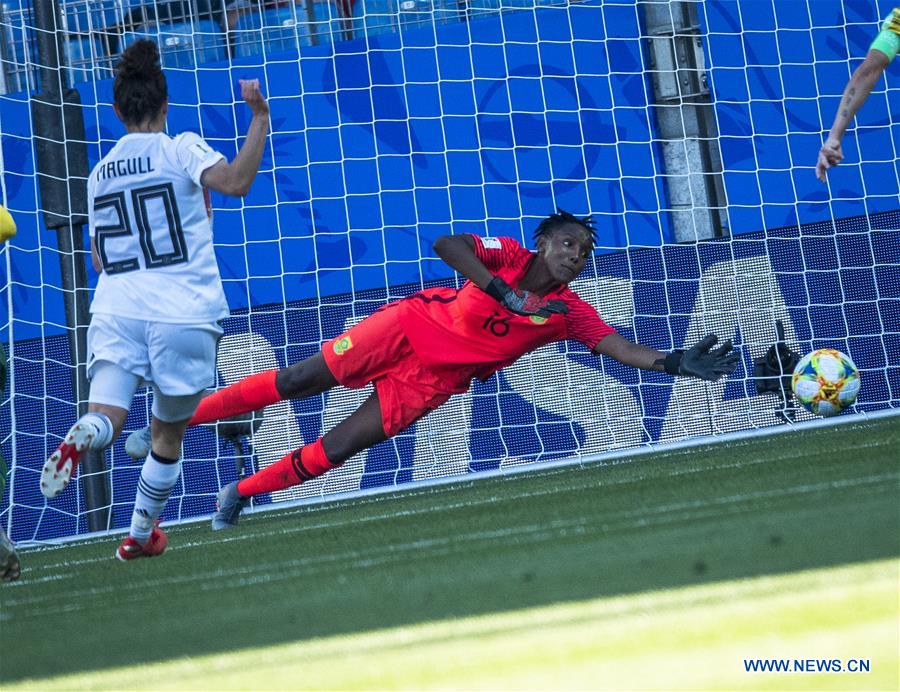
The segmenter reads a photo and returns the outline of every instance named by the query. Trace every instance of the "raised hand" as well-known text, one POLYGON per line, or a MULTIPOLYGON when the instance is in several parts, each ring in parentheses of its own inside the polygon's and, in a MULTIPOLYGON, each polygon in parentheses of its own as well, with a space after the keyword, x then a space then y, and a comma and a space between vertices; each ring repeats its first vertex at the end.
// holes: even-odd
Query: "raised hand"
POLYGON ((258 79, 245 80, 241 79, 239 83, 241 87, 241 95, 246 104, 249 106, 254 116, 261 116, 268 115, 269 111, 269 107, 265 98, 261 93, 258 79))
POLYGON ((821 182, 825 182, 827 178, 827 170, 839 164, 844 158, 840 141, 833 138, 829 137, 820 150, 816 167, 816 176, 821 182))
POLYGON ((726 340, 718 349, 711 350, 718 342, 718 337, 714 334, 708 334, 696 344, 683 352, 678 367, 678 375, 690 376, 709 381, 715 381, 726 375, 734 372, 740 360, 738 352, 732 350, 732 343, 730 339, 726 340))
POLYGON ((564 314, 568 312, 567 306, 561 300, 547 300, 530 292, 513 289, 499 276, 495 276, 485 289, 486 292, 512 312, 525 316, 537 316, 548 318, 553 314, 564 314))

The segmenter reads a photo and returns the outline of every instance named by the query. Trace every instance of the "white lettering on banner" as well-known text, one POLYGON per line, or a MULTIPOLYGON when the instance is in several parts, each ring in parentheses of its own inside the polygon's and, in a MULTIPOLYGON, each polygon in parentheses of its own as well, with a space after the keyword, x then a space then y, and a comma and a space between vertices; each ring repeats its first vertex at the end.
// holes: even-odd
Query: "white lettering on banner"
MULTIPOLYGON (((702 275, 690 323, 684 339, 684 345, 690 345, 709 333, 716 333, 722 341, 729 338, 736 340, 739 333, 744 349, 745 365, 764 353, 776 338, 775 321, 781 319, 784 325, 786 342, 790 345, 796 343, 795 330, 767 256, 762 255, 751 258, 721 262, 710 266, 702 275)), ((707 383, 689 378, 676 378, 659 441, 670 441, 692 436, 777 424, 773 396, 755 396, 753 384, 748 384, 751 396, 725 401, 723 396, 726 380, 715 383, 707 383)))
POLYGON ((577 279, 570 284, 570 288, 580 297, 597 310, 603 320, 614 327, 631 326, 635 315, 633 284, 631 280, 602 276, 595 279, 577 279))
MULTIPOLYGON (((580 455, 589 455, 616 448, 638 444, 642 441, 643 421, 640 407, 626 385, 599 371, 570 360, 553 345, 541 348, 518 361, 503 372, 504 377, 514 391, 531 404, 570 420, 581 427, 585 435, 584 443, 574 453, 580 455)), ((504 465, 513 465, 518 460, 506 459, 504 465)))
MULTIPOLYGON (((267 467, 303 443, 302 435, 290 401, 283 401, 266 408, 263 414, 263 424, 253 437, 253 448, 260 469, 267 467)), ((218 366, 226 385, 260 371, 278 367, 276 356, 272 345, 261 335, 252 333, 223 338, 219 343, 218 366)), ((367 452, 361 452, 327 475, 272 494, 273 501, 279 501, 318 496, 325 494, 359 489, 367 452)), ((353 390, 336 387, 327 393, 321 433, 331 429, 358 408, 374 389, 369 385, 363 389, 353 390)), ((349 318, 344 325, 345 331, 363 318, 349 318)))
POLYGON ((469 446, 473 401, 471 391, 453 397, 441 407, 432 412, 419 422, 416 428, 416 442, 412 480, 416 481, 432 478, 453 476, 468 473, 471 456, 469 446))
MULTIPOLYGON (((582 365, 568 358, 554 345, 548 345, 526 356, 504 371, 504 376, 514 391, 532 404, 568 419, 582 428, 586 438, 576 454, 589 455, 613 449, 641 444, 643 437, 643 418, 640 404, 626 385, 596 369, 582 365)), ((613 327, 631 325, 634 315, 633 285, 630 281, 608 277, 581 279, 572 282, 571 289, 596 309, 603 319, 613 327)), ((504 459, 503 466, 521 463, 518 459, 504 459)))
MULTIPOLYGON (((293 489, 297 493, 291 497, 306 497, 329 493, 352 491, 359 489, 368 451, 363 450, 346 461, 342 466, 311 482, 307 482, 293 489)), ((325 408, 323 414, 323 424, 320 435, 331 430, 339 423, 353 413, 374 391, 374 387, 370 384, 363 388, 354 390, 337 387, 330 390, 326 396, 325 408)), ((352 319, 345 325, 344 330, 361 320, 352 319)))
MULTIPOLYGON (((307 497, 330 493, 354 491, 359 489, 368 451, 364 450, 349 459, 340 467, 319 478, 295 487, 285 492, 293 492, 292 497, 307 497)), ((323 413, 323 424, 319 434, 323 435, 349 416, 374 392, 374 386, 370 384, 363 388, 354 390, 336 386, 326 394, 325 407, 323 413)), ((362 321, 364 317, 352 316, 344 321, 342 333, 362 321)))
MULTIPOLYGON (((252 332, 224 337, 219 341, 217 363, 219 371, 226 385, 232 384, 250 375, 279 367, 276 355, 271 343, 261 335, 252 332)), ((282 401, 268 407, 258 414, 263 416, 261 426, 253 437, 253 449, 260 468, 264 468, 282 457, 288 451, 301 443, 301 432, 289 401, 282 401)), ((273 499, 287 499, 279 493, 273 493, 273 499)))

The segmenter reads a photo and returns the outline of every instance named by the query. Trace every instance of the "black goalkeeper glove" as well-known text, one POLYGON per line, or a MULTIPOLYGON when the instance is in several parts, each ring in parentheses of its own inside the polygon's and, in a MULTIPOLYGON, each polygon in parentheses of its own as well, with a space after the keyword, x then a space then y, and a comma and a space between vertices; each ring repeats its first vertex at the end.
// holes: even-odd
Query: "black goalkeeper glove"
POLYGON ((711 350, 718 342, 718 337, 714 334, 709 334, 696 344, 685 351, 677 350, 670 353, 664 358, 656 362, 662 364, 666 373, 673 375, 689 376, 708 381, 715 381, 735 371, 740 360, 740 356, 736 351, 732 351, 732 343, 730 339, 725 341, 718 349, 711 350))
POLYGON ((528 316, 536 315, 541 317, 548 318, 553 314, 564 314, 568 312, 567 306, 561 300, 547 300, 527 291, 512 289, 500 276, 495 276, 484 291, 511 311, 519 315, 528 316))

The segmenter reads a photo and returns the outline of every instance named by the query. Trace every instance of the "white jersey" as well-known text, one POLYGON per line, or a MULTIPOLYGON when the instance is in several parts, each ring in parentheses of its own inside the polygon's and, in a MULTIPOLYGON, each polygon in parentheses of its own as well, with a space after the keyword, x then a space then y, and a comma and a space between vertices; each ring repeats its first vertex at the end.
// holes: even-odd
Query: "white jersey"
POLYGON ((206 194, 200 182, 202 173, 225 157, 210 148, 198 135, 188 132, 172 138, 163 133, 130 133, 125 135, 92 171, 88 182, 89 228, 103 267, 91 307, 91 312, 156 322, 197 324, 213 322, 228 316, 228 309, 214 252, 206 194))

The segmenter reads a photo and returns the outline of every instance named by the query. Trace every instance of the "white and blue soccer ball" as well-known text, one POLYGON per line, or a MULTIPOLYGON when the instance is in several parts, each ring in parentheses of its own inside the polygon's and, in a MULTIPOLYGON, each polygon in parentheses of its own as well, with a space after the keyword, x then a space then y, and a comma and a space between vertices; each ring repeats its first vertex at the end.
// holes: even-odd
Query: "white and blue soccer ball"
POLYGON ((837 350, 824 348, 812 352, 803 357, 795 367, 792 378, 792 388, 797 401, 811 413, 825 417, 837 415, 855 402, 860 388, 860 377, 857 367, 847 355, 837 350))

